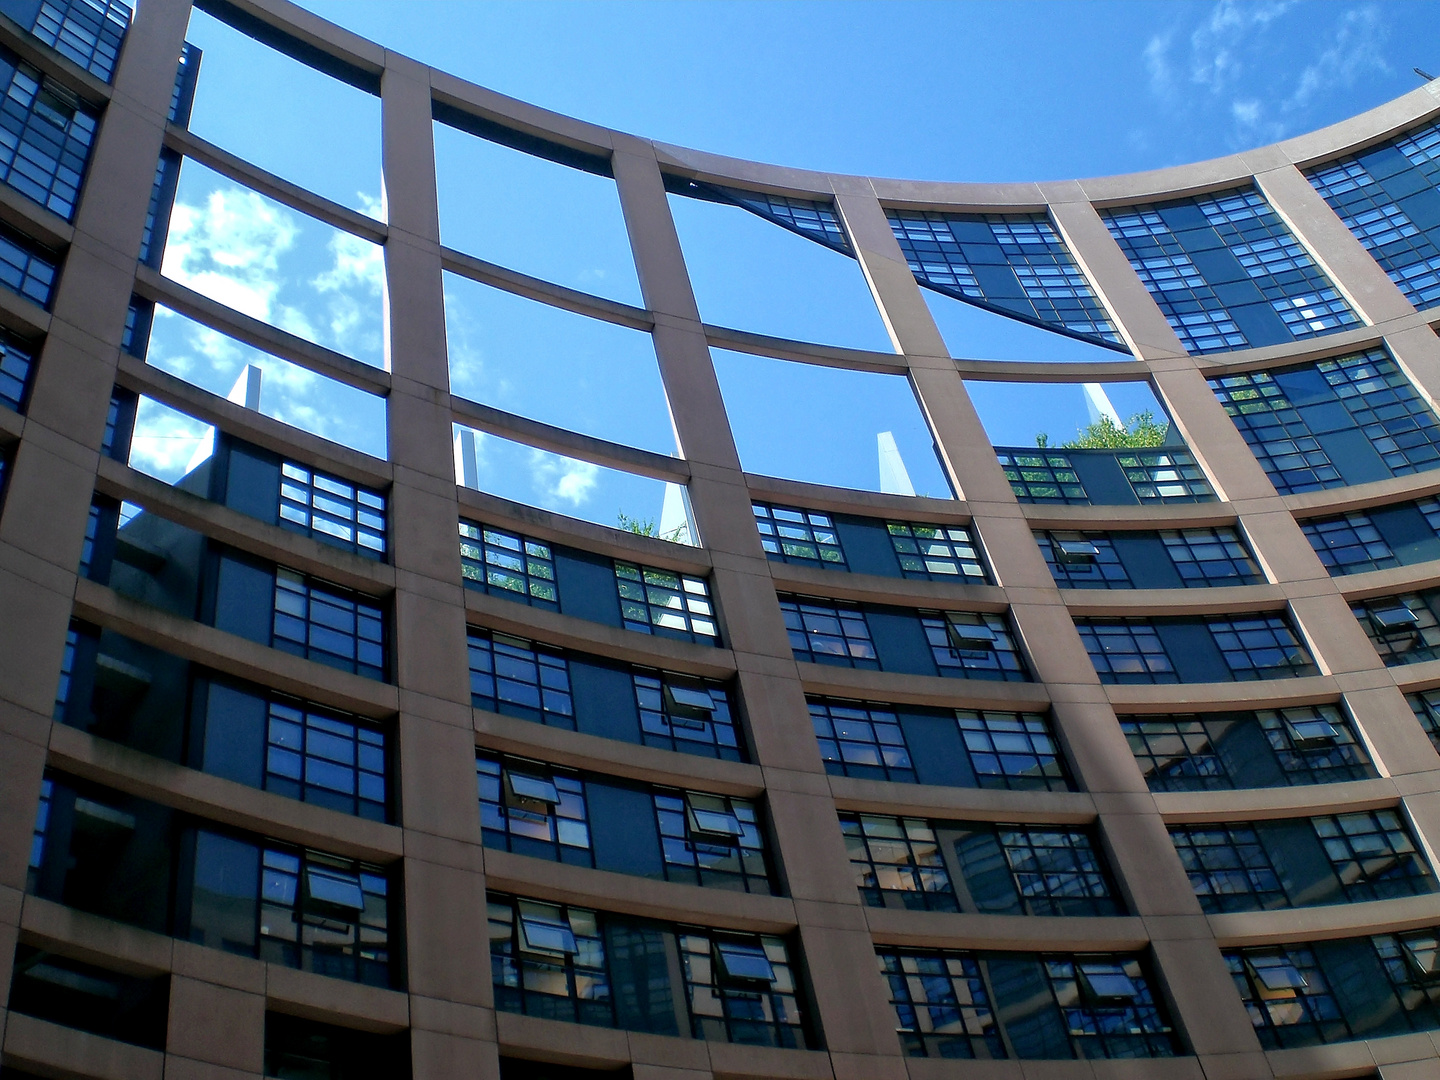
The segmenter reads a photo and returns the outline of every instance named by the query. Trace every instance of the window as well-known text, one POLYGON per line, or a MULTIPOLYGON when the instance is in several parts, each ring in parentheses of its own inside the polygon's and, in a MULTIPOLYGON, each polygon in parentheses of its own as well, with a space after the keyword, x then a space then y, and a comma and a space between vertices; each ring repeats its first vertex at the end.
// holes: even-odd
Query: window
POLYGON ((955 526, 928 525, 890 521, 885 524, 904 577, 937 581, 953 581, 966 584, 989 584, 992 580, 984 564, 979 545, 973 536, 971 526, 955 526))
POLYGON ((1120 718, 1120 723, 1138 765, 1152 791, 1229 789, 1234 785, 1220 756, 1216 753, 1204 720, 1198 716, 1120 718))
MULTIPOLYGON (((7 1005, 9 1010, 66 1027, 161 1051, 165 1049, 170 988, 168 975, 145 977, 124 974, 22 943, 16 946, 7 1005)), ((7 1080, 14 1075, 8 1067, 4 1074, 7 1080)))
POLYGON ((462 520, 459 524, 461 564, 465 585, 492 594, 558 611, 559 595, 553 554, 550 546, 521 536, 462 520))
POLYGON ((1387 568, 1400 565, 1391 548, 1375 527, 1369 515, 1362 511, 1353 511, 1334 518, 1301 521, 1301 528, 1321 561, 1333 577, 1387 568))
POLYGON ((1199 587, 1254 584, 1266 580, 1237 531, 1231 526, 1159 532, 1160 538, 1186 587, 1199 587))
POLYGON ((34 14, 34 23, 27 27, 32 35, 102 81, 110 83, 132 13, 130 8, 117 0, 42 0, 34 14))
POLYGON ((575 717, 567 662, 562 652, 529 641, 471 627, 467 634, 472 707, 575 730, 575 717))
POLYGON ((830 516, 813 511, 754 503, 752 507, 763 548, 769 557, 781 562, 807 564, 841 570, 848 570, 840 539, 830 516))
POLYGON ((388 883, 383 869, 307 850, 266 847, 262 856, 260 931, 260 959, 327 975, 379 986, 389 986, 387 914, 388 883))
POLYGON ((25 401, 29 378, 33 363, 31 352, 0 332, 0 405, 13 411, 21 412, 25 401))
POLYGON ((1354 902, 1436 892, 1434 878, 1401 819, 1394 810, 1377 810, 1312 818, 1311 822, 1341 883, 1346 901, 1354 902))
POLYGON ((1018 501, 1025 503, 1059 503, 1075 505, 1087 505, 1091 502, 1069 456, 1063 452, 1048 450, 1029 451, 1011 448, 997 449, 997 457, 1018 501))
POLYGON ((1429 690, 1406 695, 1407 700, 1421 726, 1425 731, 1432 744, 1440 752, 1440 690, 1429 690))
POLYGON ((48 309, 57 275, 58 264, 52 257, 39 251, 33 243, 6 229, 0 229, 0 284, 20 296, 48 309))
POLYGON ((1257 832, 1250 825, 1210 825, 1172 826, 1169 833, 1203 910, 1210 913, 1288 908, 1291 904, 1257 832))
POLYGON ((1039 714, 959 709, 956 713, 962 736, 979 784, 983 788, 1004 788, 1018 790, 1069 790, 1069 785, 1061 757, 1045 717, 1039 714))
POLYGON ((1426 661, 1440 655, 1440 628, 1432 604, 1440 594, 1440 590, 1428 590, 1422 593, 1410 593, 1397 596, 1372 598, 1352 604, 1352 611, 1367 633, 1378 654, 1387 666, 1396 666, 1426 661))
POLYGON ((387 821, 387 796, 386 739, 383 731, 357 717, 340 714, 298 701, 272 699, 268 706, 265 790, 372 820, 387 821))
POLYGON ((273 636, 273 647, 337 668, 381 681, 386 675, 384 620, 380 607, 359 594, 328 584, 321 584, 306 575, 283 568, 277 568, 275 582, 273 636))
POLYGON ((332 1025, 305 1018, 267 1011, 265 1015, 264 1042, 264 1076, 292 1080, 412 1080, 409 1031, 392 1034, 380 1034, 332 1025))
POLYGON ((1041 957, 1052 992, 1064 1015, 1076 1056, 1090 1058, 1161 1057, 1176 1053, 1175 1040, 1156 1003, 1138 957, 1097 954, 1068 957, 1041 957))
POLYGON ((939 674, 946 677, 1014 681, 1029 681, 1029 674, 1019 652, 1005 615, 998 613, 947 612, 942 614, 929 614, 921 612, 920 620, 930 646, 939 674))
POLYGON ((488 907, 492 971, 497 1009, 548 1018, 606 1026, 614 1025, 610 983, 597 913, 572 906, 512 898, 490 893, 488 907))
POLYGON ((195 87, 202 51, 186 40, 182 45, 177 67, 177 72, 168 113, 168 121, 184 127, 189 123, 195 87))
POLYGON ((378 493, 285 460, 281 467, 282 477, 280 490, 279 519, 282 526, 373 558, 383 558, 386 550, 386 499, 378 493))
POLYGON ((0 48, 0 80, 6 87, 0 110, 0 181, 68 221, 73 217, 98 119, 72 92, 46 77, 6 49, 0 48))
POLYGON ((867 906, 876 907, 892 906, 918 910, 959 911, 956 897, 934 828, 923 819, 840 812, 839 819, 859 891, 867 906))
POLYGON ((34 893, 37 888, 37 878, 44 862, 45 840, 48 827, 53 794, 53 782, 47 777, 42 779, 36 820, 33 828, 27 875, 27 891, 34 893))
POLYGON ((780 605, 793 653, 798 661, 877 669, 879 664, 864 613, 858 606, 831 602, 823 602, 780 594, 780 605))
POLYGON ((1121 914, 1123 909, 1087 830, 1054 826, 998 826, 997 835, 1026 914, 1064 916, 1099 916, 1121 914))
POLYGON ((1142 619, 1076 619, 1077 630, 1102 683, 1175 683, 1180 679, 1154 626, 1142 619))
POLYGON ((615 572, 624 628, 648 634, 659 633, 686 638, 697 643, 719 644, 707 586, 704 580, 693 576, 616 561, 615 572))
POLYGON ((1350 1033, 1336 1001, 1311 949, 1301 945, 1228 951, 1225 955, 1232 976, 1263 1046, 1270 1048, 1307 1045, 1349 1038, 1350 1033))
POLYGON ((1116 458, 1139 503, 1187 503, 1216 501, 1216 496, 1191 452, 1178 449, 1158 449, 1116 454, 1116 458))
POLYGON ((1319 705, 1257 711, 1256 717, 1290 784, 1334 782, 1340 780, 1366 778, 1376 775, 1351 725, 1336 705, 1319 705))
POLYGON ((593 865, 584 789, 580 776, 570 770, 477 752, 476 767, 482 831, 485 846, 526 855, 586 866, 593 865))
POLYGON ((1433 219, 1419 226, 1401 204, 1420 209, 1424 196, 1440 182, 1440 162, 1435 154, 1440 125, 1432 124, 1406 136, 1352 157, 1306 171, 1309 180, 1417 309, 1431 307, 1440 299, 1440 249, 1433 219))
POLYGON ((691 186, 706 191, 715 192, 738 205, 799 234, 846 254, 853 254, 850 244, 832 204, 785 196, 714 186, 692 181, 691 186))
POLYGON ((797 987, 784 940, 774 936, 729 934, 686 927, 677 930, 683 980, 690 1013, 691 1033, 694 1038, 779 1047, 805 1048, 807 1044, 797 997, 797 987))
POLYGON ((1358 325, 1361 321, 1256 189, 1249 187, 1174 202, 1102 212, 1111 233, 1188 351, 1194 354, 1283 343, 1358 325))
POLYGON ((729 760, 744 760, 725 686, 717 682, 676 674, 636 669, 632 675, 639 712, 643 743, 649 746, 729 760))
POLYGON ((917 779, 895 712, 859 704, 808 698, 808 703, 813 725, 827 772, 837 775, 915 783, 917 779))
POLYGON ((876 955, 889 987, 891 1003, 897 1014, 897 1033, 906 1056, 914 1057, 1002 1059, 1007 1056, 977 959, 973 954, 954 951, 928 953, 880 948, 876 955))
POLYGON ((1228 619, 1210 619, 1207 625, 1230 670, 1232 679, 1243 681, 1281 677, 1297 677, 1319 674, 1318 670, 1286 618, 1280 615, 1258 615, 1228 619))
POLYGON ((1034 536, 1056 583, 1061 588, 1091 588, 1108 589, 1133 587, 1131 580, 1109 537, 1104 534, 1054 531, 1036 531, 1034 536))
POLYGON ((1098 343, 1119 346, 1120 340, 1110 319, 1047 217, 1043 214, 971 215, 889 210, 886 215, 918 282, 958 299, 1098 343))
POLYGON ((659 788, 653 793, 667 880, 703 886, 764 894, 772 892, 754 803, 747 799, 689 791, 672 793, 659 788))
POLYGON ((1369 471, 1353 472, 1358 460, 1347 441, 1336 442, 1337 433, 1360 432, 1379 458, 1374 468, 1391 476, 1406 475, 1440 466, 1440 422, 1382 347, 1366 352, 1284 369, 1223 376, 1211 380, 1209 384, 1281 494, 1335 487, 1376 478, 1369 471), (1285 384, 1298 384, 1305 397, 1296 405, 1285 390, 1285 384), (1347 480, 1344 473, 1348 467, 1356 479, 1347 480), (1340 407, 1315 409, 1315 404, 1340 407))
MULTIPOLYGON (((162 262, 168 234, 170 217, 182 160, 180 154, 168 149, 162 149, 158 160, 138 257, 141 263, 158 270, 162 262)), ((143 349, 134 355, 143 355, 143 349)))

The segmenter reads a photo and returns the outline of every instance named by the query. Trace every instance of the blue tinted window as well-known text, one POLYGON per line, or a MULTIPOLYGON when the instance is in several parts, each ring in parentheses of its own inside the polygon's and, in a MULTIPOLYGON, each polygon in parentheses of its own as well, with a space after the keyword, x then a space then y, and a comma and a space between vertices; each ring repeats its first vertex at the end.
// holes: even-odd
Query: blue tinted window
POLYGON ((677 931, 683 982, 689 1007, 692 1037, 703 1039, 790 1048, 807 1047, 798 998, 798 981, 784 939, 769 935, 739 934, 684 927, 677 931))
POLYGON ((896 1012, 897 1030, 905 1055, 914 1057, 999 1059, 1007 1056, 978 960, 975 954, 955 951, 931 952, 877 948, 877 958, 888 985, 891 1003, 896 1012))
POLYGON ((472 706, 574 730, 575 724, 568 665, 562 652, 522 639, 471 628, 468 635, 469 670, 472 706))
POLYGON ((893 711, 855 703, 809 698, 808 703, 813 725, 827 772, 838 775, 882 778, 887 780, 915 783, 916 775, 897 716, 893 711))
POLYGON ((690 791, 672 791, 658 788, 652 791, 661 843, 666 880, 709 887, 764 894, 771 892, 764 846, 755 804, 748 799, 690 791))
POLYGON ((541 764, 476 752, 476 768, 482 830, 485 846, 558 861, 593 865, 584 786, 578 773, 541 764))
POLYGON ((640 720, 642 741, 645 745, 728 760, 745 760, 740 742, 727 691, 722 683, 673 673, 650 671, 638 668, 633 670, 632 677, 640 720))
POLYGON ((797 660, 878 669, 878 660, 864 612, 856 605, 781 596, 780 605, 793 653, 797 660))
POLYGON ((1183 583, 1188 587, 1200 587, 1255 584, 1266 580, 1250 554, 1244 542, 1232 526, 1214 527, 1160 532, 1160 538, 1183 583))
POLYGON ((268 706, 265 781, 266 790, 373 820, 386 821, 387 799, 387 742, 384 732, 357 717, 326 710, 301 702, 271 699, 268 706))
POLYGON ((554 610, 558 609, 559 597, 553 553, 550 545, 520 535, 462 520, 459 527, 462 574, 466 585, 491 594, 554 610))
POLYGON ((261 858, 259 959, 379 987, 389 987, 388 882, 383 868, 308 850, 266 845, 261 858))
POLYGON ((1289 907, 1290 902, 1256 830, 1245 824, 1216 824, 1208 825, 1171 826, 1170 835, 1203 910, 1209 913, 1258 910, 1289 907))
POLYGON ((839 818, 857 885, 864 903, 872 907, 896 906, 918 910, 959 911, 958 903, 934 827, 924 819, 840 812, 839 818))
POLYGON ((979 785, 983 788, 1033 789, 1062 791, 1070 788, 1058 746, 1043 715, 1032 713, 1011 713, 995 710, 960 710, 955 711, 963 740, 979 785))
POLYGON ((649 634, 660 633, 685 637, 697 643, 718 645, 717 631, 707 585, 703 579, 691 575, 616 561, 614 570, 622 617, 626 629, 649 634))
POLYGON ((1062 588, 1096 588, 1100 589, 1131 588, 1133 584, 1109 537, 1105 534, 1055 531, 1036 531, 1034 537, 1057 585, 1062 588))
POLYGON ((33 23, 27 27, 34 36, 79 66, 105 82, 111 81, 132 12, 130 7, 118 0, 42 0, 35 12, 33 23))
POLYGON ((1171 683, 1179 681, 1179 677, 1154 626, 1142 619, 1086 619, 1076 621, 1077 630, 1101 681, 1105 683, 1171 683))
POLYGON ((278 516, 282 526, 373 558, 383 558, 386 548, 386 500, 382 494, 292 462, 282 462, 278 516))
POLYGON ((1440 227, 1424 208, 1440 184, 1440 124, 1432 124, 1356 156, 1308 170, 1307 178, 1416 308, 1428 308, 1440 300, 1440 227), (1411 214, 1421 214, 1423 224, 1417 224, 1411 214))
POLYGON ((317 582, 305 575, 283 568, 276 568, 272 646, 345 671, 383 680, 386 676, 386 648, 383 613, 380 607, 368 598, 332 585, 317 582))
POLYGON ((1440 467, 1440 422, 1386 352, 1379 347, 1362 353, 1283 369, 1223 376, 1209 380, 1211 387, 1281 494, 1346 485, 1345 470, 1356 468, 1353 449, 1332 439, 1337 432, 1359 432, 1379 456, 1375 467, 1393 477, 1440 467), (1303 383, 1305 399, 1292 403, 1284 384, 1303 383))
POLYGON ((1120 347, 1119 334, 1057 232, 1044 214, 966 215, 924 211, 887 211, 892 229, 918 282, 948 295, 1043 326, 1114 347, 1120 347))
POLYGON ((73 217, 98 119, 72 92, 47 78, 0 47, 0 82, 7 86, 0 104, 0 180, 21 194, 69 221, 73 217))
POLYGON ((1350 511, 1339 517, 1307 520, 1299 524, 1321 561, 1332 576, 1366 572, 1400 565, 1388 543, 1376 528, 1370 516, 1363 511, 1350 511))
POLYGON ((833 205, 829 203, 765 193, 713 186, 696 183, 695 187, 708 192, 715 192, 738 205, 799 234, 847 254, 853 255, 853 251, 833 205))
POLYGON ((1005 615, 1000 613, 953 612, 937 614, 921 612, 919 616, 939 674, 944 677, 1014 681, 1028 681, 1030 677, 1005 615))
POLYGON ((1202 353, 1275 344, 1312 337, 1359 324, 1358 317, 1256 189, 1249 187, 1185 200, 1102 212, 1110 231, 1189 352, 1202 353))
POLYGON ((1440 751, 1440 690, 1430 690, 1406 695, 1407 699, 1417 719, 1435 747, 1440 751))
POLYGON ((53 257, 22 237, 7 230, 0 230, 0 284, 17 294, 47 309, 53 296, 58 264, 53 257))
POLYGON ((497 1009, 598 1026, 614 1026, 616 1022, 599 915, 594 911, 572 906, 520 899, 492 892, 487 894, 492 976, 497 1009))
POLYGON ((0 406, 19 412, 24 404, 33 361, 30 351, 0 333, 0 406))
POLYGON ((1440 620, 1436 617, 1435 606, 1440 600, 1440 589, 1394 596, 1370 598, 1352 604, 1352 611, 1367 633, 1378 654, 1388 667, 1421 662, 1440 656, 1440 620))
POLYGON ((909 578, 970 584, 986 584, 992 582, 971 527, 952 525, 944 526, 890 521, 885 524, 903 576, 909 578))
POLYGON ((841 570, 848 569, 840 540, 829 515, 814 511, 756 503, 752 507, 763 548, 769 557, 779 561, 823 566, 841 570))

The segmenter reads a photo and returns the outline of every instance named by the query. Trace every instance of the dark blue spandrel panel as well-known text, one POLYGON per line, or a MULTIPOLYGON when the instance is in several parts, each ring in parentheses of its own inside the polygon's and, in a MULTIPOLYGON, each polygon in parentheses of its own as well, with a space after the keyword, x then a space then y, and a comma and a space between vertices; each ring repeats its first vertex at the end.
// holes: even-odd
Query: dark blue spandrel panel
POLYGON ((1189 353, 1196 354, 1288 343, 1360 325, 1360 319, 1254 186, 1165 203, 1114 209, 1103 213, 1109 230, 1189 353))
POLYGON ((1440 303, 1440 123, 1434 123, 1355 156, 1306 170, 1306 177, 1416 308, 1428 308, 1440 303))
POLYGON ((886 215, 914 275, 921 284, 955 298, 1035 325, 1120 351, 1126 351, 1111 320, 1054 227, 1044 214, 971 215, 889 210, 886 215))

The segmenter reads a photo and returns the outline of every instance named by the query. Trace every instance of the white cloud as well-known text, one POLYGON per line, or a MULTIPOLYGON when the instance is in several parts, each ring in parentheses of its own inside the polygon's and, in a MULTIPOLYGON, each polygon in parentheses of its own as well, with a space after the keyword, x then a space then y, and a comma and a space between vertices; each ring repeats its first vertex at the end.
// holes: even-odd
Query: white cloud
POLYGON ((130 464, 138 470, 168 482, 178 480, 185 472, 185 468, 202 445, 209 446, 213 439, 213 428, 143 396, 138 405, 131 445, 130 464))
POLYGON ((1169 54, 1173 38, 1173 30, 1151 37, 1142 55, 1150 77, 1152 91, 1162 97, 1168 98, 1173 90, 1174 73, 1169 54))
POLYGON ((1303 70, 1292 93, 1284 103, 1284 109, 1291 111, 1304 107, 1323 89, 1351 87, 1358 77, 1368 71, 1389 72, 1390 68, 1381 51, 1390 30, 1373 4, 1345 11, 1330 42, 1317 59, 1303 70))
POLYGON ((598 480, 599 467, 592 463, 584 462, 537 449, 532 449, 530 461, 532 481, 538 490, 552 497, 569 502, 575 507, 587 501, 598 480))
POLYGON ((254 193, 237 187, 212 191, 201 207, 177 202, 172 214, 162 273, 180 283, 255 318, 268 321, 283 280, 280 274, 280 257, 293 247, 299 229, 295 217, 254 193))

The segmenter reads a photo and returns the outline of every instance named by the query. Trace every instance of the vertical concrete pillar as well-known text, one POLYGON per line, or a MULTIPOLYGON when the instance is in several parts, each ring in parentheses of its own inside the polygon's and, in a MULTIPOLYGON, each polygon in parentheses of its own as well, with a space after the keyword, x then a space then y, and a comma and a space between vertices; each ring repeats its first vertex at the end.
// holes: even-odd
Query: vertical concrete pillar
POLYGON ((839 1077, 900 1077, 905 1070, 878 975, 873 946, 855 887, 824 769, 810 728, 804 696, 750 508, 747 492, 653 147, 639 139, 617 138, 612 164, 645 302, 655 317, 654 343, 679 446, 693 472, 688 491, 700 534, 714 561, 712 583, 727 644, 735 652, 741 701, 756 759, 765 773, 770 816, 789 889, 796 903, 800 942, 820 1013, 826 1018, 824 1035, 839 1077))
POLYGON ((115 78, 113 95, 98 128, 64 266, 53 299, 49 332, 38 354, 21 437, 14 448, 0 528, 0 763, 0 815, 14 826, 0 840, 0 971, 9 973, 21 912, 30 844, 78 564, 118 352, 133 281, 144 220, 190 6, 188 0, 150 0, 135 14, 115 78))
POLYGON ((837 203, 870 285, 899 351, 905 356, 915 392, 958 490, 967 501, 1038 677, 1046 683, 1059 733, 1069 750, 1082 789, 1092 792, 1103 834, 1137 911, 1145 920, 1160 973, 1177 1014, 1185 1016, 1188 1037, 1197 1055, 1245 1061, 1245 1068, 1264 1068, 1258 1045, 1243 1009, 1229 988, 1229 977, 1159 815, 1021 509, 1006 480, 954 363, 949 359, 924 300, 877 198, 859 182, 837 192, 837 203))
POLYGON ((451 450, 451 421, 428 68, 389 52, 382 82, 383 193, 389 232, 386 247, 385 339, 392 384, 387 410, 394 478, 390 502, 393 559, 398 577, 394 603, 395 680, 401 692, 398 737, 400 811, 405 834, 405 932, 413 1062, 416 1077, 498 1077, 485 912, 485 886, 474 769, 474 739, 469 700, 464 609, 458 549, 458 510, 451 450))

